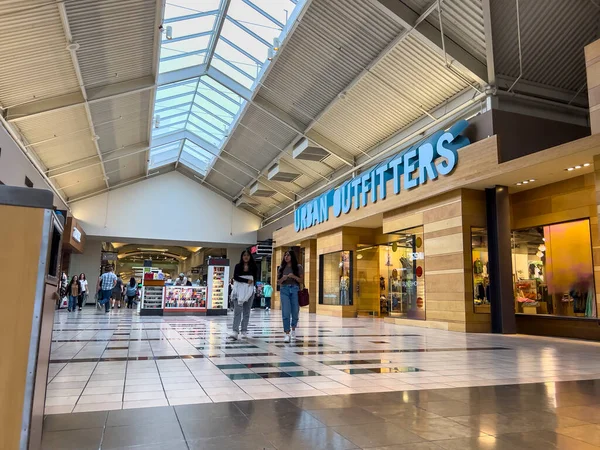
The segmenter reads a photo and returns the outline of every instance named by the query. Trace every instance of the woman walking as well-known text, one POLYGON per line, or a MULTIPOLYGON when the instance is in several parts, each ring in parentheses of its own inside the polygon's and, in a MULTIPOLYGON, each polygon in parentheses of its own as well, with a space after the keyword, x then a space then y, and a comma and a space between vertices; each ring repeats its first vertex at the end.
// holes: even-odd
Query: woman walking
POLYGON ((233 330, 229 337, 237 341, 241 323, 241 338, 246 339, 247 335, 251 304, 254 294, 254 285, 256 281, 257 273, 257 266, 250 252, 245 249, 241 255, 239 263, 235 266, 233 279, 232 300, 234 311, 233 330))
POLYGON ((78 299, 78 308, 80 312, 82 309, 82 305, 86 303, 87 301, 88 287, 88 283, 86 277, 84 273, 81 273, 79 277, 79 281, 81 286, 82 291, 79 296, 78 299))
POLYGON ((137 296, 137 285, 136 281, 134 277, 131 277, 129 284, 126 287, 127 302, 127 306, 128 310, 133 308, 133 303, 135 299, 137 296))
POLYGON ((303 282, 303 267, 298 264, 294 251, 287 251, 284 256, 278 272, 277 283, 281 286, 280 293, 281 305, 283 325, 285 334, 284 342, 288 343, 292 340, 296 340, 296 334, 295 330, 298 322, 299 314, 299 306, 298 295, 300 286, 303 282))
POLYGON ((67 287, 66 292, 67 297, 68 295, 68 311, 70 312, 75 310, 75 306, 78 298, 82 290, 81 284, 79 281, 77 276, 73 276, 67 287))

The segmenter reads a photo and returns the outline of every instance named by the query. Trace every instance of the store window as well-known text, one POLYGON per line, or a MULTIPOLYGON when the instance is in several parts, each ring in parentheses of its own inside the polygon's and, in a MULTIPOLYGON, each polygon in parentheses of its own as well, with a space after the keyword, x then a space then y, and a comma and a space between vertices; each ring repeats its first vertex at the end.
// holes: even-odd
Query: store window
POLYGON ((353 251, 343 251, 322 255, 320 257, 320 294, 319 303, 326 305, 342 305, 344 306, 353 304, 352 279, 353 262, 352 264, 353 251))
POLYGON ((489 270, 488 247, 487 229, 483 228, 471 228, 471 235, 472 259, 473 291, 474 313, 490 313, 490 289, 489 270))
POLYGON ((381 247, 380 256, 380 291, 381 315, 421 320, 425 320, 426 304, 425 300, 424 255, 423 227, 417 227, 387 236, 394 241, 381 247))
POLYGON ((515 312, 525 314, 543 314, 572 317, 597 317, 597 307, 594 286, 590 224, 589 219, 550 225, 515 231, 512 234, 512 259, 515 294, 515 312))

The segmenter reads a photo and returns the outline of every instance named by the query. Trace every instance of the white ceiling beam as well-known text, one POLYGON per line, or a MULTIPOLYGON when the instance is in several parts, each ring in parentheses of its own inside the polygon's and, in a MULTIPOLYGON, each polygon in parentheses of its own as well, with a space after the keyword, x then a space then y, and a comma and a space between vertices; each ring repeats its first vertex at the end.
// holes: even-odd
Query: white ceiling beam
MULTIPOLYGON (((98 138, 95 129, 88 101, 88 96, 78 60, 76 52, 79 47, 78 44, 74 43, 69 24, 67 12, 64 3, 60 3, 57 5, 65 37, 68 44, 67 49, 69 50, 74 69, 84 100, 84 106, 90 130, 92 140, 99 159, 102 163, 102 155, 98 143, 98 138)), ((110 188, 104 164, 101 165, 104 180, 107 188, 110 188)))
MULTIPOLYGON (((443 58, 444 54, 442 40, 440 31, 435 27, 425 20, 420 20, 420 16, 409 7, 402 2, 397 0, 368 0, 375 6, 385 13, 391 18, 396 21, 406 29, 410 31, 412 35, 420 40, 443 58)), ((453 61, 451 65, 457 70, 465 76, 483 86, 488 85, 488 74, 486 65, 480 61, 447 36, 444 36, 444 43, 447 56, 453 61)), ((436 9, 438 2, 434 0, 428 9, 429 13, 436 9)))
POLYGON ((6 111, 6 120, 12 123, 35 117, 68 109, 83 106, 87 103, 93 104, 101 101, 114 99, 154 88, 154 82, 151 76, 148 76, 137 79, 93 88, 86 90, 87 100, 83 93, 84 88, 82 85, 80 92, 73 93, 35 101, 8 108, 6 111))
POLYGON ((227 76, 217 69, 213 67, 209 67, 205 73, 215 81, 220 84, 224 87, 237 94, 245 100, 251 103, 253 96, 253 92, 241 84, 227 76))
POLYGON ((206 62, 207 67, 210 67, 221 32, 227 15, 231 0, 221 0, 219 14, 215 22, 212 35, 209 43, 208 50, 208 54, 205 62, 206 62))
POLYGON ((494 56, 491 11, 491 0, 482 0, 483 15, 484 21, 484 28, 486 48, 487 81, 490 86, 496 86, 496 78, 494 56))
MULTIPOLYGON (((95 155, 90 157, 85 158, 54 168, 47 170, 47 176, 51 179, 99 165, 102 163, 95 155)), ((103 153, 103 162, 106 163, 134 156, 146 152, 149 148, 148 143, 140 143, 112 151, 103 153)))

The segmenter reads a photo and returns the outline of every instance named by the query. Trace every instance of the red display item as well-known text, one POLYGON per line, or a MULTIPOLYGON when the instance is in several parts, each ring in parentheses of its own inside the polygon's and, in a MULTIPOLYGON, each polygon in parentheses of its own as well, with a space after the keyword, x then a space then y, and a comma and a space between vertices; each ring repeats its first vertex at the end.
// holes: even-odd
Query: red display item
POLYGON ((420 278, 423 274, 423 270, 421 266, 418 266, 416 269, 416 273, 417 277, 419 277, 420 278))

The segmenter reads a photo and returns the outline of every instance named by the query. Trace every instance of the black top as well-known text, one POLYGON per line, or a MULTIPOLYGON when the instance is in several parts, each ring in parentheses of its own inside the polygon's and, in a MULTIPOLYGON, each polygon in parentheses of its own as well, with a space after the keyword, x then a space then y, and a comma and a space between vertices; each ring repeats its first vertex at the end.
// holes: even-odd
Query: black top
POLYGON ((243 283, 247 283, 248 281, 247 279, 243 278, 240 277, 243 276, 247 276, 249 275, 253 277, 254 282, 258 281, 257 280, 257 274, 253 272, 251 267, 250 266, 248 272, 244 271, 244 265, 243 263, 239 263, 235 266, 233 278, 236 281, 243 283))
MULTIPOLYGON (((65 295, 70 296, 72 291, 72 284, 70 281, 67 287, 65 295)), ((77 282, 79 289, 79 294, 82 294, 82 285, 79 279, 77 282)))

